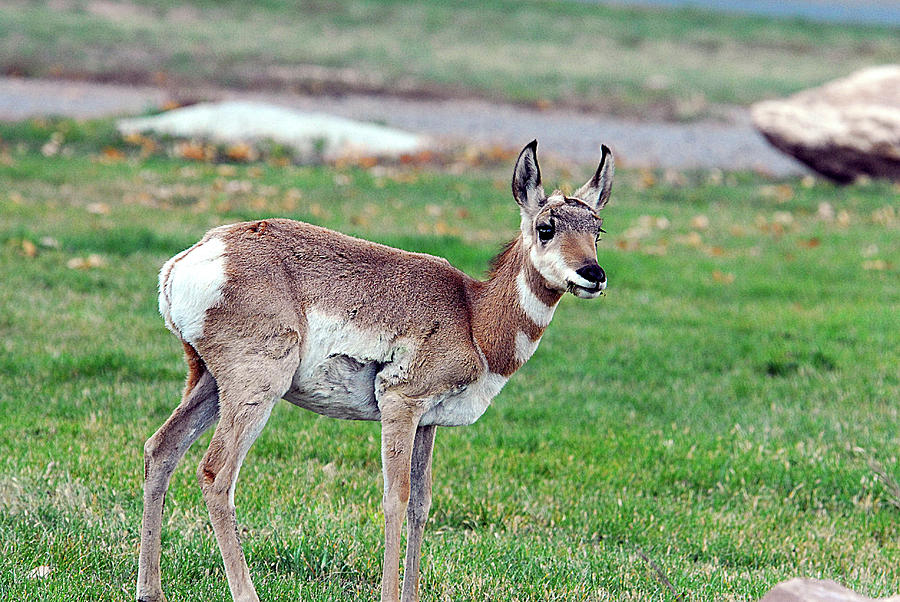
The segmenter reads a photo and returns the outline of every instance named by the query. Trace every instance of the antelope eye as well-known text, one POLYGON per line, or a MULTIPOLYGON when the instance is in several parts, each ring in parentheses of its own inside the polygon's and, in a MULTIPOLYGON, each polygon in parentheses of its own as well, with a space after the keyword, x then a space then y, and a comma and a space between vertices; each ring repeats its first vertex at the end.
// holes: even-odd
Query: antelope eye
POLYGON ((554 225, 550 223, 538 225, 537 230, 539 238, 542 242, 546 242, 553 238, 555 231, 554 225))

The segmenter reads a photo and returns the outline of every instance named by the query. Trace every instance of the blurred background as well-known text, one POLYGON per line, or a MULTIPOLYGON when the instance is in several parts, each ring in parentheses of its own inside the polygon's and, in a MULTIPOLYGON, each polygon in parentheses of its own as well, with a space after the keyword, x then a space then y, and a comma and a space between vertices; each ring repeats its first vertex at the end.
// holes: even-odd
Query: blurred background
POLYGON ((755 169, 781 175, 801 173, 800 165, 769 148, 754 131, 747 110, 756 101, 782 97, 871 66, 898 62, 899 4, 883 0, 758 2, 693 2, 672 0, 652 2, 550 2, 451 4, 436 2, 132 2, 63 0, 51 2, 8 2, 1 7, 0 68, 8 77, 0 82, 0 117, 8 120, 40 115, 91 117, 148 111, 206 100, 252 100, 381 123, 432 136, 432 144, 448 142, 517 147, 536 135, 553 151, 583 163, 594 160, 600 140, 608 141, 625 165, 691 168, 755 169))

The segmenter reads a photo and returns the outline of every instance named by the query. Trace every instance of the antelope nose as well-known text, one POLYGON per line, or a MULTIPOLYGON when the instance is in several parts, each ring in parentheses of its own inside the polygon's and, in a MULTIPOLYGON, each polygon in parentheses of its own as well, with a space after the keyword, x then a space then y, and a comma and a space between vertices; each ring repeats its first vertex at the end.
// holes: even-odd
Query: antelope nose
POLYGON ((598 285, 603 284, 606 280, 606 276, 604 270, 597 264, 589 264, 576 270, 576 274, 585 279, 598 285))

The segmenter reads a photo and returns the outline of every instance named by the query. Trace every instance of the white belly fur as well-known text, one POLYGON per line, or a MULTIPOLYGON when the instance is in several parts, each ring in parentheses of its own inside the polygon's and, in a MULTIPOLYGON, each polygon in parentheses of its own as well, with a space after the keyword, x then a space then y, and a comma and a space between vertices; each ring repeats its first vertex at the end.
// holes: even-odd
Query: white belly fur
MULTIPOLYGON (((413 351, 411 343, 390 333, 358 328, 344 320, 311 308, 307 313, 307 328, 301 350, 301 361, 285 399, 299 406, 330 417, 360 420, 381 420, 375 392, 378 380, 386 374, 391 376, 390 380, 400 377, 406 372, 413 351)), ((460 426, 472 424, 481 416, 507 381, 506 377, 486 371, 476 381, 465 387, 447 392, 428 402, 428 407, 421 420, 421 425, 460 426)))
POLYGON ((359 328, 342 319, 310 308, 306 313, 307 327, 301 349, 301 360, 285 399, 297 405, 321 414, 337 418, 368 420, 380 420, 380 413, 375 398, 375 380, 377 372, 396 355, 398 345, 394 337, 388 334, 359 328))

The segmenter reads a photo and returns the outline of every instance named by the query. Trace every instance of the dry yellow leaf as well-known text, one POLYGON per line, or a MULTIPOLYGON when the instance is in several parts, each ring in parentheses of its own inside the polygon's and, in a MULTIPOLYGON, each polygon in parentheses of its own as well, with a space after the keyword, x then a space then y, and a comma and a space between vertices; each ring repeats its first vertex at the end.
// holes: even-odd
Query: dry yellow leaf
POLYGON ((889 266, 886 261, 880 259, 876 259, 863 262, 862 267, 864 270, 871 271, 883 271, 888 270, 889 266))
POLYGON ((692 228, 700 230, 704 230, 709 227, 710 223, 709 218, 705 215, 701 214, 693 217, 691 220, 690 224, 692 228))
POLYGON ((713 280, 718 283, 728 285, 734 282, 736 277, 733 273, 723 272, 719 270, 714 270, 712 273, 713 280))
POLYGON ((26 257, 32 258, 37 255, 37 248, 35 244, 29 240, 26 239, 22 241, 22 250, 26 257))

